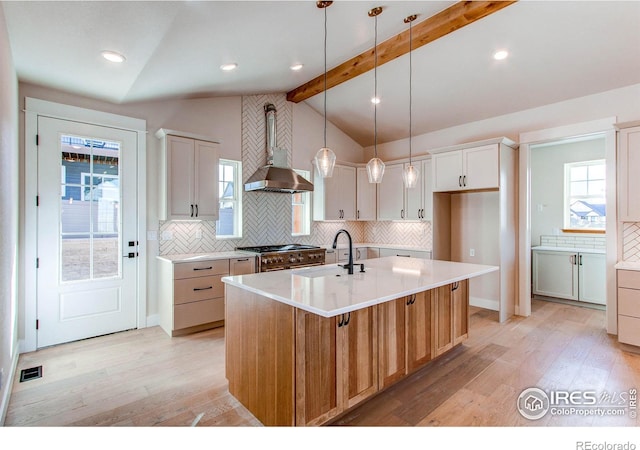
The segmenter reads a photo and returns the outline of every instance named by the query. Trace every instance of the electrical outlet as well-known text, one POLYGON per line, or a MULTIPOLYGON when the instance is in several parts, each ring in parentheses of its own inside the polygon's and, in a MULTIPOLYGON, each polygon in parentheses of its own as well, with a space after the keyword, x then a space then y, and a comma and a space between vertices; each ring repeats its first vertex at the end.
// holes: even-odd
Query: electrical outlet
POLYGON ((469 251, 469 255, 470 257, 474 257, 475 255, 475 249, 471 248, 469 251))
POLYGON ((153 230, 148 230, 147 233, 147 240, 150 241, 154 241, 158 240, 158 235, 157 231, 153 230))
POLYGON ((173 240, 173 232, 171 231, 164 231, 161 233, 161 237, 163 241, 173 240))

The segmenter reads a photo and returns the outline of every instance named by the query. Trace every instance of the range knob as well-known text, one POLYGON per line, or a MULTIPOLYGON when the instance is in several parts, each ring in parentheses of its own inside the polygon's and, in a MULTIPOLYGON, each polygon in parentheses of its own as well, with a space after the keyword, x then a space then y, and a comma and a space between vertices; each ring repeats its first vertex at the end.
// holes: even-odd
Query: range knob
POLYGON ((296 262, 296 257, 293 255, 292 254, 289 258, 289 262, 293 263, 296 262))
POLYGON ((265 264, 269 264, 270 262, 270 258, 265 258, 267 257, 263 258, 263 263, 265 264))

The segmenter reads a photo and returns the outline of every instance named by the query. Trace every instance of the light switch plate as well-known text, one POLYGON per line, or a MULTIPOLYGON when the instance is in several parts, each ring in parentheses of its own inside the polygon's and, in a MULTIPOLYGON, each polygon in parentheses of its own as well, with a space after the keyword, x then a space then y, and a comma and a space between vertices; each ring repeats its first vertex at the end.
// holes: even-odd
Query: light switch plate
POLYGON ((158 234, 156 230, 151 230, 147 231, 147 240, 150 241, 156 241, 158 238, 158 234))

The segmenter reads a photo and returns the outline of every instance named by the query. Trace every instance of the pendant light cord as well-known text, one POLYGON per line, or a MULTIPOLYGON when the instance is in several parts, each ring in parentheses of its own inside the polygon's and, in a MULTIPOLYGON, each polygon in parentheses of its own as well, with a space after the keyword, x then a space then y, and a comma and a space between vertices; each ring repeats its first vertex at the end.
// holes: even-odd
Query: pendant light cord
POLYGON ((410 152, 409 161, 409 165, 413 164, 412 163, 412 21, 409 22, 410 40, 409 63, 410 68, 409 79, 409 92, 410 96, 409 101, 409 148, 410 152))
POLYGON ((377 90, 377 14, 375 17, 374 52, 374 154, 377 159, 377 105, 378 101, 377 90))
POLYGON ((326 116, 327 102, 327 7, 324 7, 324 147, 327 148, 327 120, 326 116))

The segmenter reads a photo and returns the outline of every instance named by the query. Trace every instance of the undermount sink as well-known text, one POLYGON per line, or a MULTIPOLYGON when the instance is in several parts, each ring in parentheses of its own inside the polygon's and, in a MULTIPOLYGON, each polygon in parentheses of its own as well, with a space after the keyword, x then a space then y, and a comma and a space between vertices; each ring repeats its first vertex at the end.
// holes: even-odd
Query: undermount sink
POLYGON ((339 266, 335 266, 322 267, 318 268, 314 267, 308 268, 303 268, 295 271, 295 275, 311 278, 323 277, 340 276, 347 276, 347 270, 339 266))

